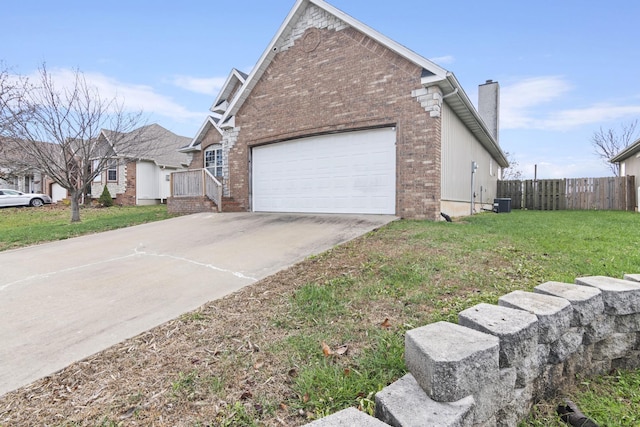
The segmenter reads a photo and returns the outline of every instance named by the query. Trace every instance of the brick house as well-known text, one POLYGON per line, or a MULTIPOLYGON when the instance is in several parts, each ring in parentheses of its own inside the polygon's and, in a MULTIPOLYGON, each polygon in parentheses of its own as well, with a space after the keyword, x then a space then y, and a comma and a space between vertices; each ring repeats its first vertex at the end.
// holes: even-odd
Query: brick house
MULTIPOLYGON (((163 203, 170 195, 170 176, 172 172, 185 169, 188 164, 188 155, 177 151, 190 142, 190 138, 177 135, 157 124, 151 124, 127 133, 124 137, 133 141, 118 144, 128 148, 123 152, 115 152, 110 148, 110 158, 105 169, 98 174, 92 183, 90 194, 93 199, 99 198, 106 185, 115 203, 119 205, 146 205, 163 203)), ((107 147, 111 147, 110 141, 114 136, 114 132, 107 130, 102 130, 99 137, 101 142, 107 147)))
MULTIPOLYGON (((235 209, 258 212, 295 212, 392 214, 405 218, 439 219, 441 211, 455 217, 492 206, 500 170, 509 165, 498 143, 498 84, 490 81, 480 86, 480 113, 476 110, 454 75, 321 0, 298 0, 249 76, 233 69, 211 108, 211 112, 195 137, 182 151, 191 155, 190 169, 207 171, 225 198, 216 202, 224 210, 235 209)), ((194 200, 174 194, 169 201, 169 210, 180 211, 194 200)))

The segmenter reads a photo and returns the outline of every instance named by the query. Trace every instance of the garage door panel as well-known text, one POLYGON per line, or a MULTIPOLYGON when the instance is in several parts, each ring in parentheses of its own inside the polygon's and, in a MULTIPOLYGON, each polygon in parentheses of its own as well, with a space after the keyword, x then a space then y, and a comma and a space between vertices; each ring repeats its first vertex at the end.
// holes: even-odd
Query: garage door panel
POLYGON ((395 131, 390 128, 381 129, 335 134, 301 139, 254 148, 252 159, 252 190, 254 211, 395 214, 395 131))

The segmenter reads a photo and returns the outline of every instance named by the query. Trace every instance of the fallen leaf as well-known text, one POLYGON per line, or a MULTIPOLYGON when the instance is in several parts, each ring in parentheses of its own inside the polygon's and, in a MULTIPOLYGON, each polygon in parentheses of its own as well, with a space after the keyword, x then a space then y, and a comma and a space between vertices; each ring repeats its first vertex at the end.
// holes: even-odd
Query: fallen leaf
POLYGON ((249 391, 245 391, 241 394, 240 399, 241 400, 246 400, 252 397, 252 393, 249 391))
POLYGON ((322 344, 322 347, 325 358, 333 354, 333 352, 329 346, 323 341, 321 344, 322 344))
POLYGON ((284 411, 288 410, 288 406, 284 403, 280 403, 280 405, 279 406, 281 410, 286 410, 284 411))
POLYGON ((389 318, 385 318, 385 319, 381 324, 380 326, 384 328, 390 328, 391 326, 391 322, 390 324, 389 318))
POLYGON ((345 368, 344 370, 344 374, 345 376, 349 376, 351 371, 350 370, 349 368, 345 368))
POLYGON ((310 398, 308 393, 306 393, 303 397, 303 403, 307 403, 308 402, 310 398))
POLYGON ((346 345, 342 345, 342 346, 337 348, 334 352, 334 354, 339 355, 345 355, 348 350, 348 346, 346 345))

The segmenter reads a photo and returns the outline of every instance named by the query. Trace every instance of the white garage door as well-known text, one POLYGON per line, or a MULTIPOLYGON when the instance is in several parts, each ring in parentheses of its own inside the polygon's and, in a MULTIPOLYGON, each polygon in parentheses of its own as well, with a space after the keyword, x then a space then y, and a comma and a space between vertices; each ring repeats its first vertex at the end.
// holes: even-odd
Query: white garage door
POLYGON ((311 137, 252 148, 252 186, 253 210, 267 212, 349 213, 395 214, 396 157, 394 128, 377 129, 311 137))

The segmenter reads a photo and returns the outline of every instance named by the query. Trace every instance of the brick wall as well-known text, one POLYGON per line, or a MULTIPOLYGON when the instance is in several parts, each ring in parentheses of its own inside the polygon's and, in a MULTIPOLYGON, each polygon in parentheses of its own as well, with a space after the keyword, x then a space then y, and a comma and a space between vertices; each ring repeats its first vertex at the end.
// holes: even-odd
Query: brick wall
POLYGON ((121 159, 118 160, 117 175, 117 181, 113 182, 113 181, 106 182, 107 176, 107 170, 102 171, 100 175, 101 179, 91 183, 91 195, 92 199, 98 199, 102 193, 105 185, 105 183, 115 203, 121 205, 135 205, 135 191, 136 167, 135 162, 128 162, 121 159), (133 188, 131 189, 127 179, 133 177, 133 188), (123 195, 128 191, 130 192, 127 196, 123 195), (133 195, 133 202, 131 202, 131 195, 133 195), (132 163, 132 168, 130 165, 132 163))
POLYGON ((222 136, 219 131, 212 127, 211 126, 204 136, 201 142, 201 150, 191 153, 190 162, 188 168, 191 169, 199 169, 204 168, 204 150, 208 147, 213 144, 222 144, 222 136))
POLYGON ((411 93, 420 89, 421 68, 389 50, 353 28, 334 27, 341 30, 308 28, 286 49, 278 53, 236 116, 237 142, 230 148, 228 161, 230 180, 228 188, 232 197, 242 205, 249 206, 249 169, 250 147, 266 143, 323 133, 361 129, 379 126, 397 126, 397 187, 396 214, 403 217, 436 219, 439 213, 440 193, 440 118, 430 116, 411 93))
POLYGON ((205 197, 202 196, 198 197, 171 197, 167 199, 167 209, 169 214, 190 214, 204 212, 211 212, 215 211, 215 206, 213 202, 205 197))
MULTIPOLYGON (((135 161, 129 161, 123 166, 124 174, 118 178, 120 183, 119 189, 124 190, 116 195, 115 196, 114 204, 124 206, 136 206, 136 189, 137 169, 137 165, 135 161)), ((112 197, 115 195, 112 192, 112 197)))

